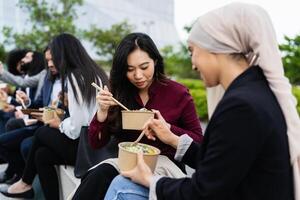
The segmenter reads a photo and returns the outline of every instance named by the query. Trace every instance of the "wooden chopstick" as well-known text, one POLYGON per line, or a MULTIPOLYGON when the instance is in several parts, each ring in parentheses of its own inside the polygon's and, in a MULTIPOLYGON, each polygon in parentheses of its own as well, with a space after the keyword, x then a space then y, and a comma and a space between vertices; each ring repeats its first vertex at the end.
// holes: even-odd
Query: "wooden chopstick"
POLYGON ((20 102, 21 104, 24 109, 27 109, 27 107, 26 107, 24 102, 22 98, 17 94, 16 93, 16 97, 20 102))
MULTIPOLYGON (((124 109, 128 111, 131 111, 129 109, 117 100, 115 98, 111 97, 113 101, 123 108, 124 109)), ((93 83, 95 82, 91 83, 91 85, 100 91, 103 90, 102 88, 95 83, 93 83)))
POLYGON ((133 145, 135 145, 141 140, 145 133, 145 130, 143 130, 139 136, 132 144, 133 145))

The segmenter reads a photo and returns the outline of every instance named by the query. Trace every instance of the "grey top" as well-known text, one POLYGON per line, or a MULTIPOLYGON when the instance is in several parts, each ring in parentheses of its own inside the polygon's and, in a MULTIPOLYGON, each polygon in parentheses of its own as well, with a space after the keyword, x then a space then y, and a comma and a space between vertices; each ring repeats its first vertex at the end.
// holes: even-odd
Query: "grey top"
POLYGON ((18 87, 26 88, 27 87, 37 87, 36 93, 35 95, 35 99, 38 97, 41 92, 42 87, 44 83, 44 80, 47 72, 46 68, 39 73, 33 76, 27 77, 23 77, 14 75, 9 72, 5 70, 4 69, 1 75, 0 73, 0 80, 2 80, 4 82, 14 85, 18 87))

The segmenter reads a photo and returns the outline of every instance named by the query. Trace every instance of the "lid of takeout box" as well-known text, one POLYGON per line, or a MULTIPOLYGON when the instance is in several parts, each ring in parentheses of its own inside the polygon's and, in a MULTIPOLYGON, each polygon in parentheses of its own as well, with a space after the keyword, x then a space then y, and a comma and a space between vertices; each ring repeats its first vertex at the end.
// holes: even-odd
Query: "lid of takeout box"
POLYGON ((151 111, 139 110, 131 110, 129 111, 125 110, 120 111, 123 113, 146 113, 153 114, 155 113, 151 111))

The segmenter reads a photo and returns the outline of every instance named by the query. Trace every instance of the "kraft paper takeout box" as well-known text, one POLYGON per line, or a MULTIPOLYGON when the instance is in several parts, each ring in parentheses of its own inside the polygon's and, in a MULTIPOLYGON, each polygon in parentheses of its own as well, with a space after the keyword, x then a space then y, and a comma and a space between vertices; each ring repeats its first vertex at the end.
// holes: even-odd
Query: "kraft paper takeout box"
POLYGON ((150 111, 140 110, 134 110, 128 111, 124 110, 120 112, 122 113, 122 127, 123 129, 132 130, 142 130, 145 123, 152 117, 154 117, 154 112, 150 111))
MULTIPOLYGON (((132 169, 136 166, 137 162, 137 153, 133 152, 131 152, 123 147, 125 145, 130 145, 134 142, 123 142, 118 144, 119 148, 118 159, 118 165, 121 171, 127 171, 132 169)), ((155 153, 151 154, 145 154, 144 152, 143 157, 144 159, 146 164, 150 167, 151 171, 154 172, 159 154, 160 154, 160 150, 157 148, 147 144, 139 143, 137 144, 145 145, 153 149, 154 149, 155 153)))
POLYGON ((60 118, 64 115, 64 111, 62 109, 56 108, 46 107, 43 112, 42 119, 44 122, 48 121, 54 118, 55 114, 56 113, 60 118))

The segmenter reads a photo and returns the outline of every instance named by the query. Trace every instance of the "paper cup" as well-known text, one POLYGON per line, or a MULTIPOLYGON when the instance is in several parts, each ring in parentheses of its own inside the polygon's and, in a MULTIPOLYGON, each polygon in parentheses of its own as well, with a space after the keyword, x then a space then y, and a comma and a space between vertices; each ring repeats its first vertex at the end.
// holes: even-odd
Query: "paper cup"
MULTIPOLYGON (((118 165, 121 171, 127 171, 132 169, 136 166, 137 162, 137 152, 131 151, 134 150, 127 147, 130 146, 131 146, 133 142, 123 142, 118 144, 119 149, 118 156, 118 165)), ((156 166, 158 155, 160 154, 160 150, 157 148, 150 145, 145 144, 141 143, 136 144, 139 145, 143 146, 147 148, 149 148, 154 152, 148 153, 143 153, 143 157, 145 161, 145 162, 150 168, 153 173, 154 171, 156 166)))
POLYGON ((154 112, 150 111, 132 110, 134 111, 121 111, 122 113, 122 127, 123 129, 132 130, 142 130, 143 127, 146 122, 152 117, 154 117, 154 112))
POLYGON ((44 122, 48 121, 54 118, 55 109, 50 107, 45 107, 47 108, 44 108, 42 119, 44 122))

